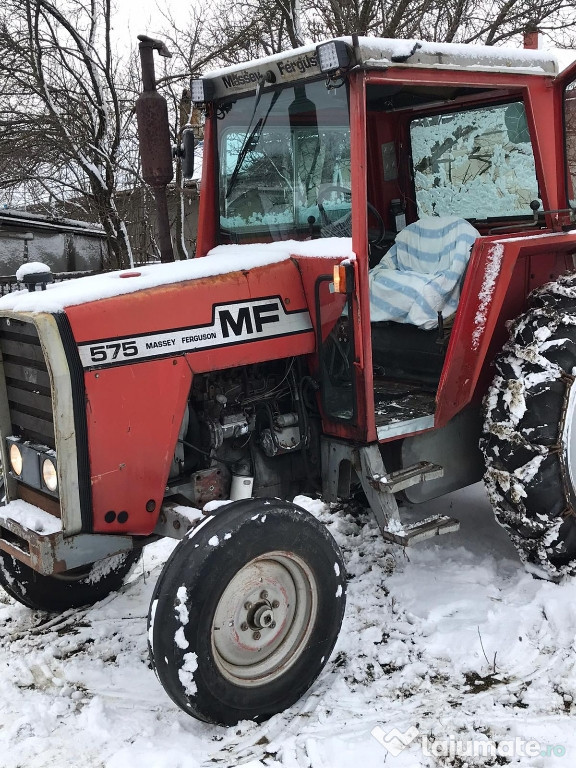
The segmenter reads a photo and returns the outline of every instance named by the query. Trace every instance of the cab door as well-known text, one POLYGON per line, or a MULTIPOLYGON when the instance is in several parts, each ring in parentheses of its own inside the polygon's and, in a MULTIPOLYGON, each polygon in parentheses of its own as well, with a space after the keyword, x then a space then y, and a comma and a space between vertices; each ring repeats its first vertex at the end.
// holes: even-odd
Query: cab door
POLYGON ((365 443, 376 440, 370 327, 368 273, 367 162, 365 72, 351 72, 349 79, 350 121, 350 179, 352 231, 352 246, 356 259, 349 265, 347 287, 338 300, 334 293, 333 276, 331 271, 318 277, 315 287, 315 297, 318 359, 321 385, 320 398, 322 405, 324 434, 365 443))
MULTIPOLYGON (((558 100, 561 111, 562 129, 556 132, 559 155, 564 157, 565 179, 565 204, 575 211, 576 207, 576 60, 555 78, 554 85, 558 93, 558 100)), ((564 196, 560 194, 560 200, 564 196)))

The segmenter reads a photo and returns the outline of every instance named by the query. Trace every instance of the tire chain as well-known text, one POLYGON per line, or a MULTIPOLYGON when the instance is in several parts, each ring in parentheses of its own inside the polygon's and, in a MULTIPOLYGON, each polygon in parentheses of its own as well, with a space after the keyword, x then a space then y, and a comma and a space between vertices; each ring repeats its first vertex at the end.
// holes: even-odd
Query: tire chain
POLYGON ((481 444, 486 463, 485 485, 498 522, 507 530, 523 561, 541 568, 548 577, 555 578, 566 573, 576 573, 576 550, 571 560, 563 550, 558 536, 565 536, 567 525, 575 522, 568 472, 563 445, 563 434, 576 363, 576 275, 567 275, 536 290, 531 296, 531 308, 509 325, 510 339, 495 362, 496 376, 484 399, 484 434, 481 444))

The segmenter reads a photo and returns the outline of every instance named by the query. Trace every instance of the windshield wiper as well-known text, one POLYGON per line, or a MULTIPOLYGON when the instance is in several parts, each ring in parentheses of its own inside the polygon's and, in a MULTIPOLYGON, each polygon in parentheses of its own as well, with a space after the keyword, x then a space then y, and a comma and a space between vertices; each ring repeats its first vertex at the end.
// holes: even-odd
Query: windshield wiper
POLYGON ((265 120, 260 118, 251 132, 246 134, 233 171, 228 182, 226 194, 226 198, 229 197, 235 185, 238 176, 247 154, 257 146, 260 136, 260 132, 265 120))
POLYGON ((257 87, 254 107, 240 151, 233 171, 227 184, 226 197, 228 199, 234 187, 247 154, 257 146, 261 132, 273 108, 281 93, 279 90, 274 93, 271 100, 270 105, 265 115, 259 119, 251 132, 250 128, 260 100, 264 80, 260 80, 257 87))

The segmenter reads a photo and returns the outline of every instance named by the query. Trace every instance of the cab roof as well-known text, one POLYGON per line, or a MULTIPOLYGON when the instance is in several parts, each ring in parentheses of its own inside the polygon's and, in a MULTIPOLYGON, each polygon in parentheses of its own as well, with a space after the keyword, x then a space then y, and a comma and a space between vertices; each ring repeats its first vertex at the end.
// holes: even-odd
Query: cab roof
MULTIPOLYGON (((558 64, 555 55, 548 51, 466 44, 438 43, 414 40, 404 40, 369 37, 357 37, 354 45, 352 36, 333 39, 347 43, 352 50, 352 66, 370 69, 406 68, 504 72, 538 76, 555 76, 558 72, 558 64)), ((207 73, 202 79, 209 79, 213 84, 213 98, 217 99, 230 95, 253 91, 261 79, 280 84, 321 76, 315 45, 308 45, 303 47, 207 73)))

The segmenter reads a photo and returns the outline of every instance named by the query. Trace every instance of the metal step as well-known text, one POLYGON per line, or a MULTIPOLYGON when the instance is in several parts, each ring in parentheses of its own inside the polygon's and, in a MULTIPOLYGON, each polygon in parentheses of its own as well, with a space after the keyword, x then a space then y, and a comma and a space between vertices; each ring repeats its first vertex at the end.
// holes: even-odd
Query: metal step
POLYGON ((379 476, 374 478, 377 482, 380 490, 391 493, 397 493, 411 486, 424 482, 440 478, 444 475, 444 469, 439 465, 424 461, 418 463, 391 473, 385 476, 379 476))
POLYGON ((361 485, 384 539, 402 546, 408 546, 434 536, 457 531, 460 525, 459 520, 439 515, 405 526, 400 519, 397 499, 394 494, 413 485, 442 477, 444 473, 443 467, 426 461, 420 462, 395 472, 387 472, 383 460, 379 445, 374 443, 368 445, 354 446, 347 441, 343 441, 333 438, 322 438, 322 465, 328 469, 323 475, 323 495, 326 500, 335 501, 341 496, 346 498, 351 489, 350 472, 346 473, 346 467, 353 469, 361 485))
MULTIPOLYGON (((383 534, 386 539, 402 546, 409 546, 434 536, 457 532, 461 526, 459 520, 447 516, 436 515, 423 520, 397 529, 383 531, 383 534)), ((392 529, 396 526, 390 526, 392 529)))

